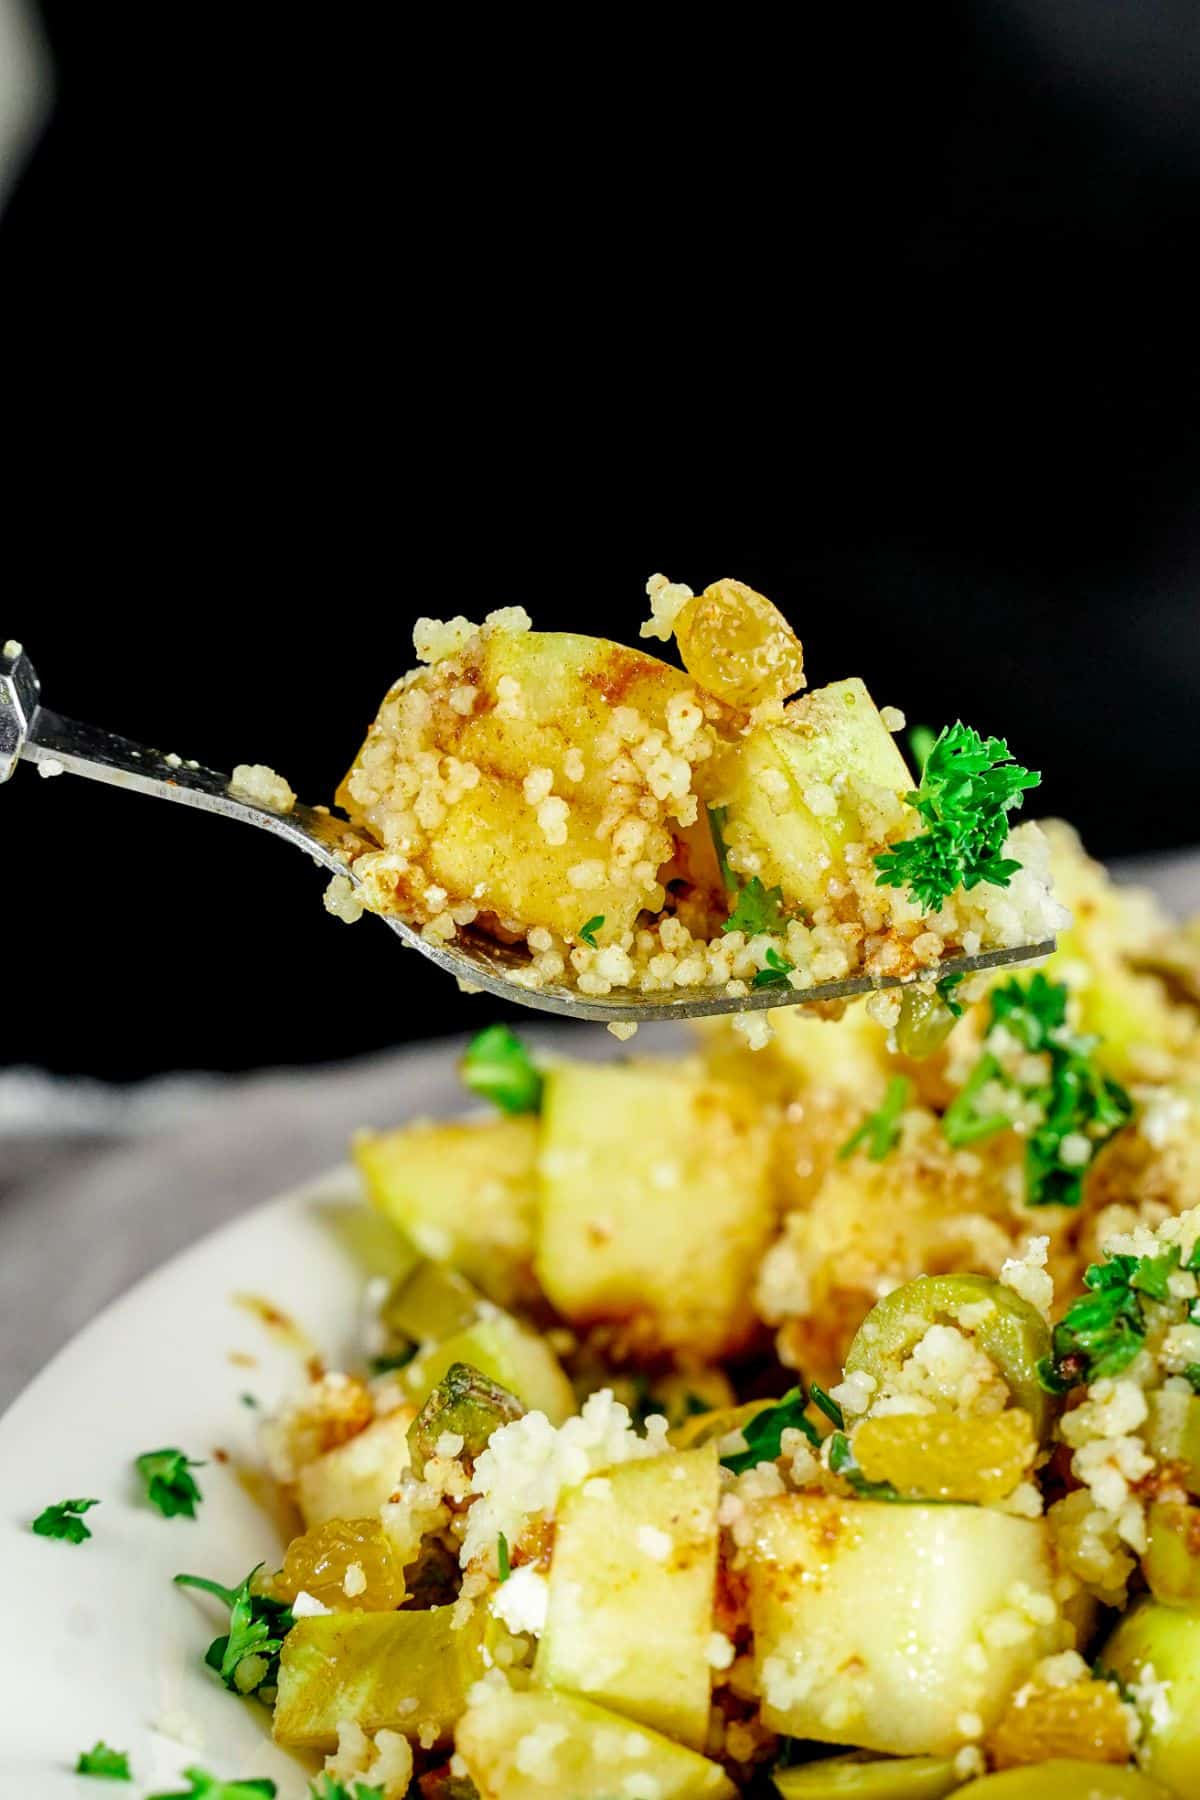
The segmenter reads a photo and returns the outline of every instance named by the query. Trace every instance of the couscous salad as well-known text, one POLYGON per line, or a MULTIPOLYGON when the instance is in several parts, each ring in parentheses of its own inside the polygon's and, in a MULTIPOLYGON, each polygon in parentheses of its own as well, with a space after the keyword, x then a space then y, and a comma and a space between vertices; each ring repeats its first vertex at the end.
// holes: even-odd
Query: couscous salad
MULTIPOLYGON (((955 722, 923 748, 918 782, 895 738, 905 720, 895 707, 879 709, 856 677, 806 691, 802 645, 769 600, 736 580, 720 580, 699 593, 655 575, 648 584, 651 613, 642 636, 675 641, 685 668, 602 638, 536 631, 520 606, 491 613, 480 627, 463 618, 418 621, 414 637, 420 666, 392 687, 337 797, 362 837, 351 855, 358 885, 336 877, 326 903, 346 919, 367 910, 399 916, 437 943, 469 931, 527 950, 513 977, 530 989, 562 983, 589 997, 706 988, 741 997, 752 987, 805 988, 854 976, 935 981, 945 958, 1050 940, 1065 917, 1049 891, 1047 848, 1036 824, 1012 826, 1012 814, 1041 777, 1014 761, 1005 742, 955 722)), ((762 1014, 747 1015, 739 1029, 760 1045, 770 1029, 762 1014)))
MULTIPOLYGON (((464 1117, 359 1135, 352 1150, 386 1248, 364 1275, 357 1355, 341 1369, 322 1366, 262 1428, 262 1469, 290 1529, 255 1569, 180 1572, 220 1627, 195 1653, 231 1694, 257 1703, 278 1744, 319 1759, 319 1800, 1008 1800, 1195 1800, 1200 1793, 1200 926, 1172 923, 1147 894, 1114 886, 1064 823, 1009 825, 1037 776, 961 722, 901 753, 902 722, 851 680, 804 695, 801 646, 768 601, 731 581, 695 595, 656 577, 649 633, 677 637, 688 673, 598 639, 535 635, 519 612, 417 627, 423 668, 394 688, 341 793, 371 842, 331 904, 399 908, 429 933, 484 928, 528 945, 530 981, 572 975, 580 987, 766 983, 855 967, 914 979, 861 1005, 707 1021, 675 1056, 586 1062, 537 1054, 504 1024, 482 1030, 463 1056, 464 1117), (1058 935, 1058 949, 1034 972, 938 977, 944 952, 1058 935)), ((192 1461, 164 1448, 137 1459, 148 1500, 169 1518, 203 1504, 192 1461)), ((51 1503, 33 1529, 85 1546, 93 1498, 51 1503)), ((275 1793, 272 1782, 224 1783, 194 1769, 193 1794, 235 1800, 275 1793)), ((80 1757, 80 1773, 121 1774, 104 1742, 80 1757)))
POLYGON ((360 1137, 353 1148, 370 1202, 394 1229, 392 1268, 367 1282, 359 1364, 324 1372, 264 1427, 264 1463, 296 1518, 280 1565, 180 1576, 209 1593, 227 1621, 206 1654, 216 1680, 261 1702, 277 1741, 325 1758, 313 1793, 353 1800, 673 1800, 779 1794, 784 1800, 1193 1796, 1200 1792, 1200 1034, 1196 934, 1169 924, 1144 895, 1114 888, 1064 825, 1044 827, 1047 867, 1074 917, 1054 958, 1030 977, 982 976, 904 1020, 777 1012, 770 1044, 754 1054, 727 1022, 708 1025, 676 1060, 539 1060, 503 1025, 482 1032, 463 1059, 464 1086, 487 1110, 360 1137))

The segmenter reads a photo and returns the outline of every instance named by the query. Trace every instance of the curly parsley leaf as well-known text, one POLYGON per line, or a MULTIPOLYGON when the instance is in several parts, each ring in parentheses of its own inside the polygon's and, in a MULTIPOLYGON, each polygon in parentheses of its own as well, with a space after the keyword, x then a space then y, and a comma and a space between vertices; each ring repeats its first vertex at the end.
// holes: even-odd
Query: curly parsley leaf
POLYGON ((343 1783, 330 1775, 326 1774, 316 1778, 310 1788, 310 1800, 384 1800, 384 1788, 373 1785, 369 1787, 364 1783, 356 1781, 352 1786, 343 1783))
POLYGON ((226 1781, 198 1767, 188 1767, 183 1770, 183 1777, 191 1784, 187 1790, 179 1789, 148 1796, 146 1800, 273 1800, 277 1793, 276 1783, 268 1778, 226 1781))
POLYGON ((99 1504, 100 1500, 93 1498, 69 1499, 47 1506, 32 1523, 32 1530, 39 1535, 64 1541, 77 1545, 92 1537, 92 1532, 79 1516, 99 1504))
POLYGON ((229 1690, 244 1696, 274 1685, 278 1677, 278 1658, 283 1640, 294 1624, 293 1614, 287 1604, 251 1593, 251 1583, 261 1564, 249 1573, 238 1589, 228 1589, 208 1579, 182 1573, 174 1577, 175 1584, 210 1593, 230 1609, 229 1631, 212 1641, 204 1658, 206 1665, 215 1670, 229 1690))
POLYGON ((739 1428, 748 1448, 721 1457, 722 1465, 735 1474, 741 1474, 763 1462, 775 1461, 782 1453, 781 1442, 783 1433, 790 1429, 798 1429, 815 1449, 820 1443, 820 1437, 815 1426, 806 1414, 807 1398, 803 1386, 796 1386, 787 1392, 779 1402, 763 1409, 739 1428))
POLYGON ((132 1779, 128 1755, 110 1748, 101 1740, 89 1751, 81 1752, 75 1768, 75 1773, 128 1781, 132 1779))
POLYGON ((841 1146, 837 1153, 840 1160, 846 1160, 865 1144, 869 1160, 882 1161, 898 1141, 901 1129, 901 1118, 912 1088, 907 1077, 899 1076, 889 1081, 884 1100, 876 1112, 870 1114, 841 1146))
POLYGON ((469 1044, 461 1063, 461 1074, 466 1086, 510 1114, 534 1113, 540 1110, 544 1079, 537 1069, 524 1043, 507 1025, 498 1024, 481 1031, 469 1044))
POLYGON ((748 938, 762 934, 781 935, 786 924, 782 904, 782 890, 778 885, 767 890, 760 877, 754 876, 739 891, 734 909, 722 925, 722 932, 742 931, 748 938))
POLYGON ((177 1447, 139 1454, 135 1465, 146 1484, 147 1499, 166 1517, 183 1516, 194 1519, 196 1505, 202 1501, 202 1495, 189 1470, 206 1466, 201 1462, 191 1461, 177 1447))
POLYGON ((1041 775, 1014 763, 1004 739, 986 738, 959 722, 942 730, 925 757, 919 788, 904 797, 924 820, 927 830, 876 855, 877 885, 908 889, 916 901, 927 910, 940 911, 943 900, 960 886, 969 890, 983 881, 1006 887, 1022 865, 1001 855, 1009 830, 1008 812, 1021 804, 1024 792, 1040 783, 1041 775))
POLYGON ((594 933, 605 924, 605 915, 593 915, 580 929, 578 935, 583 942, 593 949, 598 949, 594 933))
POLYGON ((1142 1350, 1148 1327, 1144 1298, 1161 1303, 1169 1299, 1169 1277, 1179 1265, 1180 1251, 1175 1246, 1158 1257, 1137 1257, 1125 1254, 1109 1255, 1103 1263, 1089 1267, 1083 1279, 1090 1293, 1074 1302, 1052 1331, 1051 1354, 1037 1365, 1041 1385, 1051 1393, 1065 1393, 1073 1387, 1120 1374, 1142 1350))
POLYGON ((992 991, 991 1020, 981 1059, 943 1117, 943 1130, 952 1146, 961 1147, 1013 1126, 1008 1097, 1032 1104, 1041 1119, 1028 1133, 1025 1158, 1027 1204, 1034 1206, 1053 1204, 1077 1206, 1082 1198, 1084 1175, 1101 1148, 1132 1118, 1133 1104, 1125 1090, 1101 1071, 1094 1057, 1097 1040, 1072 1033, 1066 1023, 1068 989, 1038 972, 1025 987, 1015 979, 992 991), (994 1047, 1000 1041, 991 1035, 1000 1028, 1029 1052, 1046 1058, 1049 1073, 1026 1084, 1008 1075, 994 1047))
POLYGON ((772 947, 766 950, 766 966, 755 973, 751 983, 752 989, 759 990, 769 987, 789 985, 789 977, 796 966, 772 947))

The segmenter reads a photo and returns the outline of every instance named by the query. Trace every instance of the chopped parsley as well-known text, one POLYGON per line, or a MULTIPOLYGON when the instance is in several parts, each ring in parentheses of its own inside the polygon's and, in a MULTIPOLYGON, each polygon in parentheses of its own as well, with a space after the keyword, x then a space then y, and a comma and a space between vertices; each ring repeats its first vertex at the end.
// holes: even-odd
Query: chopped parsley
POLYGON ((762 934, 781 935, 786 922, 782 908, 782 889, 778 886, 766 889, 759 876, 755 876, 740 889, 733 910, 721 926, 722 932, 742 931, 748 938, 762 934))
POLYGON ((919 788, 904 797, 926 823, 926 831, 875 856, 876 885, 908 889, 915 900, 926 910, 940 911, 944 899, 961 886, 969 890, 984 881, 1006 888, 1022 864, 1001 856, 1009 829, 1008 812, 1021 804, 1024 791, 1040 784, 1040 775, 1014 763, 1004 739, 986 738, 959 722, 942 730, 924 758, 919 788))
POLYGON ((481 1031, 469 1044, 461 1063, 462 1079, 473 1092, 492 1101, 507 1114, 537 1113, 541 1105, 543 1080, 522 1040, 506 1024, 498 1024, 481 1031))
POLYGON ((882 1161, 898 1141, 901 1129, 901 1117, 909 1099, 911 1084, 907 1077, 898 1076, 890 1079, 883 1103, 874 1113, 870 1114, 841 1146, 837 1152, 839 1159, 846 1160, 865 1144, 869 1160, 882 1161))
POLYGON ((788 978, 796 966, 771 946, 766 952, 766 966, 755 973, 751 985, 757 991, 767 987, 789 985, 788 978))
POLYGON ((965 976, 961 971, 944 977, 935 984, 936 993, 955 1019, 963 1016, 964 1008, 961 1002, 953 998, 953 991, 965 980, 965 976))
POLYGON ((586 922, 580 929, 578 934, 581 940, 593 949, 598 949, 594 933, 605 924, 605 915, 595 915, 586 922))
MULTIPOLYGON (((1090 1293, 1074 1302, 1053 1330, 1051 1354, 1037 1365, 1042 1387, 1053 1393, 1065 1393, 1073 1387, 1120 1374, 1140 1352, 1149 1326, 1143 1299, 1162 1303, 1170 1300, 1169 1277, 1180 1265, 1180 1251, 1175 1245, 1159 1256, 1108 1255, 1103 1263, 1089 1266, 1083 1280, 1090 1293)), ((1188 1264, 1198 1261, 1195 1251, 1188 1264)))
POLYGON ((100 1500, 93 1498, 69 1499, 47 1506, 32 1523, 32 1530, 39 1535, 64 1541, 78 1545, 91 1537, 92 1533, 80 1515, 99 1504, 100 1500))
POLYGON ((1200 1363, 1195 1363, 1187 1366, 1182 1372, 1185 1379, 1189 1382, 1196 1393, 1200 1396, 1200 1363))
POLYGON ((799 1385, 788 1391, 779 1402, 765 1408, 748 1420, 739 1430, 747 1445, 746 1451, 734 1452, 721 1458, 722 1465, 735 1474, 741 1474, 763 1462, 775 1461, 782 1453, 781 1438, 785 1430, 798 1429, 815 1449, 821 1442, 817 1428, 806 1415, 807 1399, 803 1386, 799 1385))
POLYGON ((498 1534, 497 1551, 499 1578, 500 1583, 506 1582, 511 1573, 511 1566, 508 1540, 502 1531, 498 1534))
POLYGON ((840 1430, 844 1429, 844 1415, 841 1407, 825 1389, 815 1382, 810 1384, 809 1392, 812 1403, 840 1430))
POLYGON ((363 1782, 355 1781, 352 1786, 343 1783, 329 1774, 316 1777, 310 1788, 310 1800, 384 1800, 384 1788, 373 1785, 369 1787, 363 1782))
POLYGON ((189 1461, 180 1449, 170 1448, 141 1454, 136 1460, 136 1467, 146 1484, 147 1499, 166 1517, 183 1516, 195 1519, 195 1505, 202 1501, 202 1495, 189 1470, 206 1466, 200 1462, 189 1461))
POLYGON ((183 1777, 191 1784, 187 1790, 180 1789, 148 1796, 146 1800, 273 1800, 277 1793, 276 1783, 268 1778, 225 1781, 196 1766, 183 1769, 183 1777))
POLYGON ((709 806, 707 809, 711 833, 724 885, 727 892, 736 893, 739 886, 738 879, 729 867, 727 846, 724 836, 724 827, 728 809, 724 806, 709 806))
POLYGON ((101 1740, 89 1751, 82 1752, 75 1767, 75 1773, 128 1781, 132 1779, 128 1755, 110 1748, 101 1740))
POLYGON ((250 1409, 257 1409, 260 1403, 254 1394, 249 1392, 243 1392, 239 1397, 241 1405, 250 1409))
POLYGON ((209 1580, 188 1574, 176 1575, 175 1584, 210 1593, 230 1609, 229 1630, 211 1643, 205 1655, 205 1664, 216 1671, 229 1690, 244 1696, 275 1684, 278 1676, 278 1654, 284 1638, 295 1622, 288 1605, 250 1592, 250 1583, 262 1564, 257 1565, 235 1591, 209 1580))
POLYGON ((1132 1117, 1133 1105, 1124 1089, 1101 1071, 1093 1056, 1098 1040, 1072 1033, 1066 1024, 1067 988, 1036 973, 1026 987, 1014 979, 992 991, 991 1022, 982 1057, 943 1117, 944 1134, 953 1146, 962 1147, 1012 1126, 1012 1116, 1003 1103, 989 1105, 984 1096, 1001 1090, 1034 1105, 1042 1119, 1028 1134, 1025 1159, 1027 1203, 1032 1206, 1055 1204, 1076 1207, 1081 1201, 1084 1175, 1100 1149, 1132 1117), (987 1040, 1001 1026, 1028 1051, 1048 1058, 1049 1076, 1030 1085, 1018 1083, 1006 1072, 987 1040), (1081 1141, 1087 1154, 1079 1155, 1081 1141))

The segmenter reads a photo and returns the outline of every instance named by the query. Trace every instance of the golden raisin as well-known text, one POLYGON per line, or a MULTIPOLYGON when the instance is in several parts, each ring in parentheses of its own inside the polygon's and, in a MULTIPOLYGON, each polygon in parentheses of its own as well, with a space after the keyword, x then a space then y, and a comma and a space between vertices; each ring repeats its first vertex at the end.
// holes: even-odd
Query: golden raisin
POLYGON ((1034 1691, 1020 1704, 1012 1703, 995 1728, 987 1746, 997 1770, 1059 1758, 1070 1758, 1090 1762, 1125 1763, 1131 1754, 1130 1716, 1113 1684, 1105 1681, 1081 1681, 1065 1687, 1034 1691))
POLYGON ((802 646, 782 614, 769 600, 741 582, 727 579, 710 585, 703 593, 687 601, 675 621, 675 633, 684 666, 703 688, 734 706, 750 708, 769 700, 782 700, 805 687, 802 646))
POLYGON ((1033 1463, 1036 1446, 1031 1418, 1022 1408, 988 1416, 966 1416, 944 1413, 891 1415, 864 1421, 853 1434, 853 1452, 869 1480, 890 1482, 903 1493, 990 1505, 1012 1492, 1033 1463))
POLYGON ((405 1597, 404 1570, 391 1540, 378 1519, 329 1520, 292 1541, 286 1553, 282 1569, 273 1584, 276 1595, 290 1603, 301 1590, 333 1610, 394 1610, 405 1597))

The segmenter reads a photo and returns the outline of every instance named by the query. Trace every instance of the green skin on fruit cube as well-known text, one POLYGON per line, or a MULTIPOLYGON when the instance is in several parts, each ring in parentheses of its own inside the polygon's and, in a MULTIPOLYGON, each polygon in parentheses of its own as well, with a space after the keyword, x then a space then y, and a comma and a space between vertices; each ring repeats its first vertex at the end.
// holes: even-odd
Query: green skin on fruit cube
POLYGON ((1117 1675, 1126 1686, 1134 1686, 1149 1667, 1157 1682, 1170 1684, 1165 1691, 1165 1718, 1155 1720, 1152 1709, 1141 1709, 1146 1723, 1139 1756, 1145 1772, 1180 1796, 1200 1793, 1200 1609, 1166 1606, 1148 1596, 1129 1610, 1099 1653, 1101 1667, 1117 1675))
POLYGON ((759 727, 750 733, 724 768, 727 804, 722 832, 729 847, 751 849, 760 857, 760 875, 766 887, 781 885, 785 902, 812 909, 824 903, 830 879, 843 869, 845 843, 861 840, 861 827, 850 796, 843 794, 832 811, 814 811, 805 798, 815 790, 828 790, 837 776, 847 774, 901 796, 914 787, 912 775, 864 685, 856 677, 814 691, 786 707, 784 724, 759 727))
POLYGON ((570 1491, 559 1508, 550 1573, 547 1615, 534 1670, 536 1682, 589 1697, 697 1749, 703 1746, 707 1730, 711 1687, 710 1644, 717 1551, 718 1464, 715 1444, 618 1466, 570 1491))

